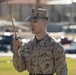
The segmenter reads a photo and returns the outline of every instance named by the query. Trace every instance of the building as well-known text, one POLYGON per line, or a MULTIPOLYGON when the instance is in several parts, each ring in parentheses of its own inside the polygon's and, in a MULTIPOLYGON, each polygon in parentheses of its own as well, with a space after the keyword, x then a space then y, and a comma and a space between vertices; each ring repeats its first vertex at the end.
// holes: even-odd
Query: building
MULTIPOLYGON (((58 31, 63 31, 63 27, 61 26, 66 25, 74 24, 76 21, 76 9, 75 11, 76 7, 76 4, 71 2, 70 1, 70 0, 69 1, 68 3, 66 0, 40 0, 40 2, 43 8, 45 8, 49 10, 49 17, 48 28, 47 26, 48 31, 55 31, 53 30, 58 31)), ((36 4, 36 0, 8 0, 9 7, 11 12, 12 17, 19 21, 25 21, 28 16, 29 16, 31 8, 35 6, 36 4)), ((0 0, 0 19, 2 20, 3 19, 10 20, 9 12, 8 11, 7 0, 0 0)))
MULTIPOLYGON (((34 6, 35 6, 36 2, 36 0, 8 0, 9 7, 12 15, 15 19, 16 17, 16 21, 17 20, 23 21, 29 16, 31 8, 34 6)), ((1 1, 0 2, 0 16, 2 20, 4 18, 8 20, 9 19, 9 15, 7 3, 7 0, 3 0, 1 1)), ((49 0, 41 0, 41 3, 44 4, 46 3, 42 3, 47 1, 49 0)))

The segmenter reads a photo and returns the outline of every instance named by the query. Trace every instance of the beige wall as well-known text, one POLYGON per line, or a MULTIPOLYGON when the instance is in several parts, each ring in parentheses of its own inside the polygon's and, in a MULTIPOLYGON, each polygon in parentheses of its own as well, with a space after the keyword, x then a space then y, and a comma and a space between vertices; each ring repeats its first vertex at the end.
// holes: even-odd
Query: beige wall
MULTIPOLYGON (((71 13, 71 9, 70 11, 71 7, 70 9, 71 5, 70 7, 68 6, 69 7, 62 6, 58 5, 60 6, 55 5, 57 6, 53 6, 43 5, 43 8, 45 8, 49 10, 49 22, 52 22, 50 21, 54 22, 58 22, 58 19, 62 20, 62 21, 67 19, 69 17, 65 18, 63 18, 67 16, 65 15, 69 13, 70 15, 71 13)), ((28 5, 21 5, 17 4, 19 5, 10 5, 11 12, 12 14, 16 19, 17 20, 21 21, 25 21, 25 19, 29 16, 30 12, 32 6, 28 5)), ((6 18, 6 19, 9 17, 8 14, 9 16, 8 12, 7 5, 0 5, 0 18, 6 18)), ((76 15, 76 11, 74 11, 75 13, 74 14, 76 15)), ((75 6, 74 8, 76 8, 75 6)), ((71 17, 70 16, 70 18, 71 18, 71 17)), ((69 22, 69 19, 68 20, 69 22)))
MULTIPOLYGON (((22 20, 23 21, 29 16, 29 12, 31 8, 27 5, 10 5, 11 14, 16 18, 18 19, 16 20, 22 20)), ((0 5, 0 18, 8 18, 9 17, 9 13, 8 10, 7 5, 0 5)))

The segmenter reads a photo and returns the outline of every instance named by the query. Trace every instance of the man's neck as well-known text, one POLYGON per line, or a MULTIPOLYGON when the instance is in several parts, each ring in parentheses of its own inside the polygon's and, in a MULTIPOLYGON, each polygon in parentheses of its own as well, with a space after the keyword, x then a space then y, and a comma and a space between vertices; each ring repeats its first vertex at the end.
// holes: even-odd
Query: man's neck
POLYGON ((40 40, 44 38, 46 36, 46 32, 42 33, 36 34, 36 39, 40 40))

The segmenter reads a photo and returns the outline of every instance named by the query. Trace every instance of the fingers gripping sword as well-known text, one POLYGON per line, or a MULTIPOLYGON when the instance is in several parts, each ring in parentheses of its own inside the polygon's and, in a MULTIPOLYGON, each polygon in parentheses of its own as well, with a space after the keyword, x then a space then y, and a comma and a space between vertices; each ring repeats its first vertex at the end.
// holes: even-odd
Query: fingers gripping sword
POLYGON ((8 0, 6 0, 8 9, 9 15, 13 26, 15 38, 17 37, 16 30, 14 24, 11 13, 8 2, 8 0))

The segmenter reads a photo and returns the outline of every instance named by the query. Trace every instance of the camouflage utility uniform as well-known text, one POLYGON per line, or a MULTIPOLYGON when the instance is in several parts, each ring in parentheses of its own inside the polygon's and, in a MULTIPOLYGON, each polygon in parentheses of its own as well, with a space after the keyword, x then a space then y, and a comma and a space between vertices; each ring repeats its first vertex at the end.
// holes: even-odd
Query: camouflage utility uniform
POLYGON ((47 34, 40 42, 36 43, 36 38, 31 39, 28 43, 24 44, 24 46, 19 49, 18 55, 15 55, 14 53, 13 58, 13 62, 14 66, 16 69, 17 70, 20 72, 21 72, 27 69, 30 73, 37 74, 54 74, 56 71, 56 75, 67 75, 67 67, 65 57, 64 49, 61 44, 57 42, 51 37, 47 34))

